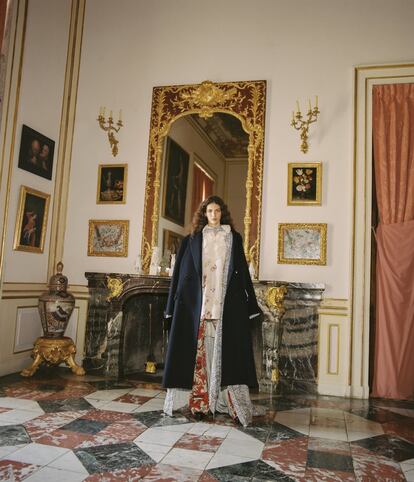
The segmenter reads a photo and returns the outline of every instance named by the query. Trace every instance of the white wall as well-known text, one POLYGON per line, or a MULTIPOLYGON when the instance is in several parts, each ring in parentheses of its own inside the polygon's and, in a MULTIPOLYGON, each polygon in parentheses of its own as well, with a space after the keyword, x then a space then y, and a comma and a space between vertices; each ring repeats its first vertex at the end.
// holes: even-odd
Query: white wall
POLYGON ((200 82, 207 79, 219 81, 266 79, 268 83, 267 102, 260 278, 309 282, 324 282, 327 286, 326 296, 345 298, 349 297, 352 201, 353 121, 353 67, 358 64, 406 61, 412 59, 414 2, 403 0, 367 0, 363 1, 299 0, 289 2, 278 0, 213 0, 209 2, 189 0, 121 0, 117 2, 106 0, 88 0, 87 4, 72 163, 71 182, 64 259, 72 283, 85 283, 84 271, 131 271, 140 247, 152 86, 200 82), (120 151, 116 161, 129 163, 127 205, 109 206, 95 204, 97 167, 100 162, 113 162, 105 134, 99 129, 96 119, 100 104, 116 110, 123 108, 125 124, 119 135, 120 151), (326 266, 277 265, 277 226, 278 222, 328 222, 328 262, 326 266), (131 219, 129 258, 87 258, 87 225, 90 218, 105 219, 131 219), (287 163, 296 161, 323 161, 323 204, 319 207, 288 207, 286 201, 287 163), (311 127, 310 152, 304 156, 299 150, 299 134, 288 124, 297 98, 304 107, 307 98, 319 94, 320 120, 311 127))

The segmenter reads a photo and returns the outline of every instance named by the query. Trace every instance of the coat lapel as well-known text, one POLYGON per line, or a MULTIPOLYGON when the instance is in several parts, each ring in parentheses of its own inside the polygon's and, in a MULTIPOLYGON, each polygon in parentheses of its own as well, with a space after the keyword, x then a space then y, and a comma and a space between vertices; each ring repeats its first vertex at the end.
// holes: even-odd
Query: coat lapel
POLYGON ((194 237, 190 237, 190 247, 195 267, 201 281, 202 271, 201 261, 202 239, 202 232, 197 232, 194 237))
POLYGON ((228 280, 230 280, 234 270, 234 266, 235 250, 236 236, 232 233, 232 243, 230 259, 229 264, 228 276, 228 280))

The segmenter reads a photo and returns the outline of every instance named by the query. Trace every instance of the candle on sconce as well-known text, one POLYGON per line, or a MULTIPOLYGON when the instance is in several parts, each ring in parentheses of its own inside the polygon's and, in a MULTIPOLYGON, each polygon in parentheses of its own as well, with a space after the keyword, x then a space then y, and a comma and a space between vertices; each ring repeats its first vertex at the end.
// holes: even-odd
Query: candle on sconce
POLYGON ((318 95, 316 95, 316 108, 318 108, 318 95))
POLYGON ((308 99, 309 106, 309 110, 312 110, 311 103, 310 99, 308 99))
POLYGON ((297 107, 297 111, 299 114, 300 110, 300 107, 298 99, 296 102, 297 107))
POLYGON ((109 117, 112 119, 113 117, 113 112, 111 109, 109 117))
POLYGON ((122 109, 120 109, 119 114, 119 122, 123 121, 122 120, 122 109))
POLYGON ((296 121, 295 120, 295 113, 296 112, 292 111, 292 122, 296 121))
POLYGON ((105 117, 105 113, 106 109, 103 105, 102 110, 102 117, 105 117))

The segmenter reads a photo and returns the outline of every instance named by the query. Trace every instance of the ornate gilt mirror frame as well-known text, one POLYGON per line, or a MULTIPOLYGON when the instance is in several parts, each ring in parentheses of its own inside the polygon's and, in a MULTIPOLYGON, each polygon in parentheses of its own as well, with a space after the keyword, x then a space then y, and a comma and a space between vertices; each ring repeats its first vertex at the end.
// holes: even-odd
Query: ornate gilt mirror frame
POLYGON ((160 206, 161 167, 164 142, 173 122, 181 117, 191 114, 198 114, 205 119, 218 112, 230 114, 238 118, 249 136, 248 155, 248 166, 246 184, 246 200, 243 237, 244 241, 244 249, 247 259, 253 261, 258 274, 260 246, 260 230, 263 169, 266 81, 247 81, 223 83, 216 83, 206 81, 201 84, 155 87, 153 91, 150 126, 149 149, 146 180, 144 214, 141 249, 143 268, 147 273, 149 267, 152 249, 157 243, 160 206))

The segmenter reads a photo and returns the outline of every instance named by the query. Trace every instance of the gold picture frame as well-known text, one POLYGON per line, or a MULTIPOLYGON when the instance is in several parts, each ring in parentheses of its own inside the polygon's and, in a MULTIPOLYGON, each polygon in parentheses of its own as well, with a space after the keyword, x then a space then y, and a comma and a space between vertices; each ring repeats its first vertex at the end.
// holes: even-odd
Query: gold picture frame
POLYGON ((19 201, 16 222, 13 247, 14 250, 36 253, 43 253, 47 226, 48 214, 50 199, 50 194, 44 193, 26 186, 22 185, 20 191, 19 201))
POLYGON ((126 204, 127 179, 128 169, 128 164, 99 164, 98 171, 97 196, 96 201, 97 204, 126 204))
POLYGON ((278 226, 278 263, 285 264, 318 265, 326 265, 327 261, 327 223, 280 223, 278 226))
POLYGON ((288 205, 321 205, 322 199, 322 162, 311 163, 303 162, 296 163, 288 163, 288 177, 287 200, 288 205))
POLYGON ((176 254, 178 253, 178 249, 181 243, 184 238, 184 235, 175 232, 167 229, 163 229, 163 253, 165 254, 166 251, 168 251, 172 254, 176 254))
POLYGON ((88 241, 88 256, 115 257, 128 257, 129 224, 129 220, 89 220, 88 241))

